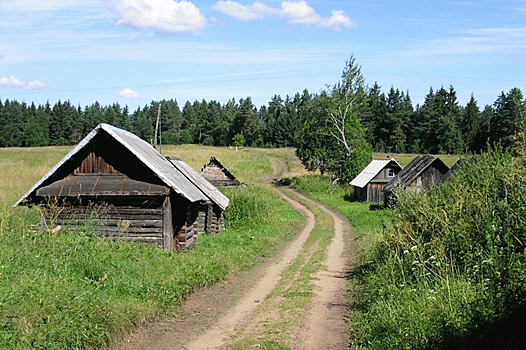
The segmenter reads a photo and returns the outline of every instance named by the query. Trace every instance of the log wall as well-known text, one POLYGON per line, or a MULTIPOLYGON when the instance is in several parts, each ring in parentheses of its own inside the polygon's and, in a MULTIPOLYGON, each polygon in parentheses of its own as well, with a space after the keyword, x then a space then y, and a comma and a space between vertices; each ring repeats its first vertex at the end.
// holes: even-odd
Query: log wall
POLYGON ((152 209, 125 207, 119 207, 103 208, 95 206, 79 206, 77 207, 71 207, 44 209, 45 225, 50 226, 60 225, 73 228, 86 227, 92 227, 101 236, 114 240, 118 239, 129 241, 136 241, 155 245, 164 249, 163 222, 163 207, 152 209))

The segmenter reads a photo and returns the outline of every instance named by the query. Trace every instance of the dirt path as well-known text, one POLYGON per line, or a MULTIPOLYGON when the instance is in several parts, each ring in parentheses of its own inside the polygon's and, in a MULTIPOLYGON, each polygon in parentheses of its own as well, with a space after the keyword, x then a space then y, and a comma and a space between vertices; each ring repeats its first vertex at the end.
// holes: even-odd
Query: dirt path
POLYGON ((239 300, 235 306, 230 310, 214 325, 201 336, 190 344, 187 348, 192 350, 211 349, 217 349, 224 343, 225 339, 235 331, 237 327, 241 326, 264 298, 272 291, 278 282, 281 274, 298 254, 308 237, 314 227, 315 222, 313 214, 305 207, 297 202, 282 194, 282 198, 290 204, 293 208, 302 213, 307 217, 307 223, 302 231, 280 256, 276 262, 268 268, 267 272, 263 278, 249 291, 249 293, 239 300))
MULTIPOLYGON (((315 225, 314 214, 305 207, 281 192, 282 198, 308 219, 304 229, 280 253, 253 269, 229 278, 225 281, 192 294, 179 311, 175 319, 151 322, 116 346, 118 350, 157 349, 161 350, 176 349, 217 349, 228 344, 228 340, 246 323, 257 308, 274 289, 280 280, 282 274, 301 251, 315 225)), ((348 230, 348 224, 336 214, 299 193, 294 193, 305 200, 314 203, 331 215, 335 223, 335 237, 329 247, 326 263, 327 270, 317 274, 315 295, 309 307, 303 313, 300 324, 294 332, 291 345, 292 349, 347 349, 347 326, 345 319, 347 309, 346 296, 347 287, 345 278, 346 264, 342 254, 344 249, 344 231, 348 230)), ((269 180, 275 180, 289 170, 286 163, 277 158, 271 158, 273 173, 269 176, 269 180)))
POLYGON ((278 180, 282 177, 289 172, 289 170, 288 166, 282 159, 278 158, 269 158, 270 161, 273 167, 273 170, 271 174, 261 176, 261 179, 266 182, 273 182, 278 180))
POLYGON ((317 275, 318 280, 315 282, 318 288, 316 295, 312 301, 312 308, 303 314, 301 323, 294 339, 293 349, 346 349, 349 343, 347 333, 348 326, 346 320, 348 305, 347 296, 347 281, 346 276, 348 269, 347 259, 344 253, 344 236, 350 232, 350 226, 346 219, 317 202, 295 191, 297 196, 318 206, 333 218, 335 225, 335 236, 328 250, 328 256, 325 264, 327 269, 320 271, 317 275))

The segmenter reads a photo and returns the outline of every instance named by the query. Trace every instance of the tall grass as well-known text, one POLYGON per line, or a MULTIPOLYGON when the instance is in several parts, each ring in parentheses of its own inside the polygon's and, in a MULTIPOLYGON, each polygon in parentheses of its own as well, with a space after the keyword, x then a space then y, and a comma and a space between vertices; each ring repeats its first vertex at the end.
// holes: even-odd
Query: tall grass
POLYGON ((356 307, 352 317, 354 327, 353 342, 356 347, 368 349, 439 349, 459 348, 468 349, 509 348, 522 348, 523 343, 517 339, 522 336, 517 327, 518 315, 525 315, 526 287, 526 229, 526 175, 524 166, 508 153, 492 150, 464 167, 447 183, 423 194, 400 192, 392 224, 385 229, 382 240, 370 252, 371 263, 360 279, 361 284, 354 292, 356 307))

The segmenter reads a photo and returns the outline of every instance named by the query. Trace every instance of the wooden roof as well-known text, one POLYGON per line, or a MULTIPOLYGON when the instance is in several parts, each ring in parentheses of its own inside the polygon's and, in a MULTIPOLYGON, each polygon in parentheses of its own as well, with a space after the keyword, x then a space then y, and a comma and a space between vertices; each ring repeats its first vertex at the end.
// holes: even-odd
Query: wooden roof
POLYGON ((405 187, 409 185, 424 171, 430 166, 433 165, 445 173, 449 172, 449 168, 440 158, 429 155, 425 155, 421 156, 417 156, 402 170, 384 187, 384 191, 388 192, 394 190, 397 186, 405 187))
POLYGON ((231 185, 242 185, 240 181, 223 165, 215 157, 211 157, 208 164, 204 165, 202 169, 201 174, 209 181, 213 183, 217 182, 220 183, 227 181, 231 185), (215 179, 211 178, 211 174, 214 174, 214 172, 207 172, 207 168, 210 169, 214 168, 219 169, 220 173, 217 175, 220 175, 221 179, 215 179))
MULTIPOLYGON (((147 168, 152 172, 159 182, 191 202, 203 201, 216 203, 220 208, 225 209, 229 203, 229 199, 211 185, 205 186, 206 179, 198 181, 192 180, 169 160, 164 157, 154 148, 148 143, 131 133, 107 124, 99 124, 96 128, 89 133, 86 137, 63 158, 13 205, 13 207, 18 205, 24 200, 34 195, 39 188, 46 186, 56 181, 61 180, 71 173, 76 167, 78 162, 78 158, 82 157, 97 135, 103 135, 110 138, 130 152, 135 161, 139 161, 142 166, 147 168)), ((196 172, 197 176, 201 175, 196 172)), ((124 174, 130 176, 132 174, 124 174)))

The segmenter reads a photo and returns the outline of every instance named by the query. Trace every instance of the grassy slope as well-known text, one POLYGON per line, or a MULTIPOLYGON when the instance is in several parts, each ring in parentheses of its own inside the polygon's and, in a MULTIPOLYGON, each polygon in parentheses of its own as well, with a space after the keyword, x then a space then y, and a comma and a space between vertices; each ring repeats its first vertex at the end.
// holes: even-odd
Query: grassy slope
MULTIPOLYGON (((229 274, 253 266, 262 257, 271 256, 297 231, 303 219, 272 191, 260 185, 245 189, 229 190, 226 194, 233 200, 226 217, 229 228, 217 236, 203 236, 191 250, 182 254, 168 254, 147 246, 121 242, 113 243, 97 238, 89 228, 76 235, 64 230, 57 235, 39 231, 32 225, 38 222, 38 210, 23 208, 11 209, 10 205, 67 152, 69 148, 41 148, 37 149, 4 149, 0 151, 0 239, 0 349, 35 349, 96 348, 109 343, 146 319, 173 311, 192 290, 222 280, 229 274)), ((163 153, 188 159, 191 165, 198 168, 214 153, 243 181, 258 181, 260 174, 271 172, 271 166, 264 156, 264 151, 248 152, 190 146, 168 148, 163 153)))

